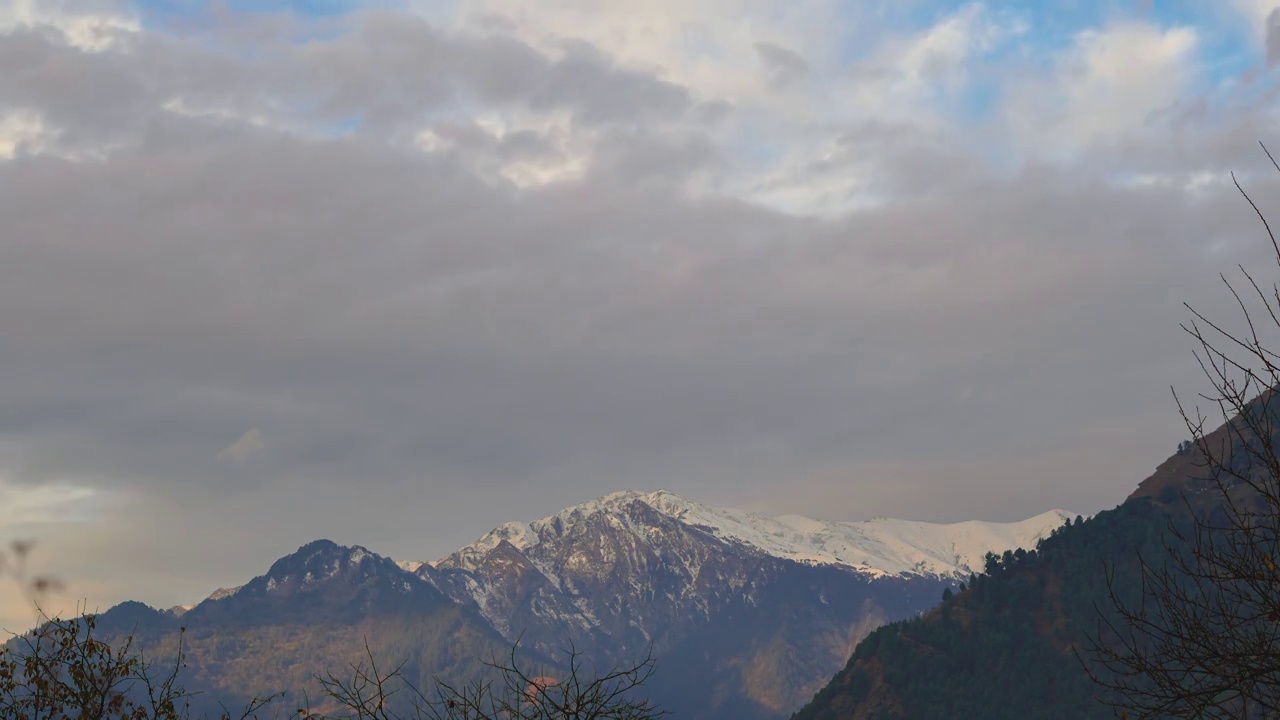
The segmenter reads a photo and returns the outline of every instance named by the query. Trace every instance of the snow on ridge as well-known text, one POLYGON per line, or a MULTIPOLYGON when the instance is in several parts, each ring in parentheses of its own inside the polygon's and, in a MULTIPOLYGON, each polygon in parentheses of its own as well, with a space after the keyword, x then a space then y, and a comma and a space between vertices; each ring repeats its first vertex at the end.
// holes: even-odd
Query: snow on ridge
POLYGON ((985 553, 1032 547, 1072 516, 1064 510, 1052 510, 1016 523, 974 521, 946 524, 880 518, 861 522, 823 521, 797 515, 768 516, 734 509, 711 508, 666 491, 656 491, 636 498, 684 523, 706 529, 720 539, 753 547, 767 554, 810 564, 825 564, 849 567, 871 576, 908 575, 962 576, 982 570, 985 553))
POLYGON ((234 595, 243 589, 244 585, 239 585, 241 586, 218 588, 205 599, 212 600, 220 600, 234 595))
MULTIPOLYGON (((680 507, 695 504, 667 491, 660 491, 647 493, 635 491, 618 491, 564 509, 552 515, 530 522, 511 521, 504 523, 472 543, 442 558, 426 563, 432 567, 474 569, 475 565, 504 540, 522 552, 543 542, 544 537, 558 535, 556 528, 570 527, 579 520, 602 513, 618 514, 622 508, 638 500, 670 516, 680 507)), ((534 561, 536 566, 547 575, 548 569, 534 561)))
POLYGON ((531 523, 506 522, 473 543, 429 565, 471 568, 504 539, 523 553, 547 536, 581 519, 601 513, 615 515, 636 500, 680 522, 706 530, 721 540, 753 548, 770 555, 803 563, 843 566, 874 577, 920 575, 955 577, 981 571, 985 553, 1032 547, 1074 515, 1057 509, 1014 523, 972 521, 944 524, 881 518, 858 522, 821 521, 797 515, 767 516, 735 509, 715 508, 691 501, 668 491, 651 492, 621 491, 593 499, 531 523))
POLYGON ((858 522, 827 522, 794 515, 766 516, 734 510, 716 510, 695 506, 712 512, 687 511, 677 518, 690 524, 703 526, 719 538, 754 547, 768 554, 805 563, 845 566, 873 576, 909 575, 960 576, 981 571, 985 554, 1019 548, 1031 548, 1072 516, 1064 510, 1054 510, 1014 523, 975 521, 947 524, 887 519, 858 522))
POLYGON ((530 523, 513 521, 505 523, 490 531, 473 543, 458 550, 446 557, 424 563, 418 563, 438 567, 456 567, 466 569, 473 569, 474 565, 505 540, 513 546, 522 551, 539 543, 539 538, 530 523))

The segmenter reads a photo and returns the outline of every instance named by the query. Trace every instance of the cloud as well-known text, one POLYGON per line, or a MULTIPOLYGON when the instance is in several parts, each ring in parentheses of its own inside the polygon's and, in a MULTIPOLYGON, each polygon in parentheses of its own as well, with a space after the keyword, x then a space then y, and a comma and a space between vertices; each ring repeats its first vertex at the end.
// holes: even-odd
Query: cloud
POLYGON ((1121 21, 1099 28, 1077 32, 1071 45, 1056 56, 1050 76, 1033 75, 1022 81, 1017 100, 1009 106, 1011 124, 1023 134, 1024 142, 1044 148, 1050 154, 1076 151, 1094 142, 1109 143, 1131 133, 1150 132, 1162 113, 1173 111, 1191 85, 1198 34, 1190 27, 1164 28, 1144 21, 1121 21))
POLYGON ((784 87, 807 74, 809 70, 809 66, 803 56, 793 50, 768 42, 755 42, 755 48, 761 60, 764 64, 770 79, 770 84, 777 88, 784 87))
POLYGON ((17 154, 30 148, 30 152, 41 152, 47 140, 47 130, 38 116, 28 111, 12 111, 0 117, 0 160, 11 160, 17 154))
POLYGON ((1252 142, 1270 132, 1272 106, 1223 82, 1224 103, 1197 103, 1208 30, 1108 18, 1046 41, 1039 20, 961 4, 923 15, 866 12, 836 4, 670 2, 630 5, 493 1, 325 18, 240 13, 134 28, 102 48, 74 44, 63 19, 10 23, 0 37, 0 322, 0 462, 9 491, 33 495, 85 487, 92 512, 42 542, 53 571, 109 601, 133 597, 168 606, 244 580, 270 558, 325 533, 407 559, 441 556, 504 519, 530 518, 617 488, 668 487, 707 502, 795 511, 831 518, 1016 519, 1058 505, 1089 513, 1116 502, 1183 438, 1166 387, 1194 387, 1196 367, 1178 328, 1180 298, 1222 313, 1213 273, 1264 258, 1268 247, 1235 190, 1216 180, 1234 169, 1260 200, 1278 189, 1252 142), (804 81, 771 87, 774 72, 804 72, 804 81), (208 438, 239 439, 218 453, 208 438))
MULTIPOLYGON (((822 58, 839 52, 840 31, 858 22, 863 12, 829 0, 807 3, 803 8, 770 1, 737 2, 730 0, 657 0, 642 7, 607 3, 540 2, 536 0, 467 0, 454 5, 458 11, 449 18, 459 26, 491 25, 494 18, 503 18, 509 31, 534 46, 554 52, 568 37, 605 49, 625 66, 652 73, 689 88, 702 96, 725 98, 737 103, 757 100, 769 91, 767 78, 759 72, 759 42, 784 48, 804 47, 806 56, 822 58)), ((436 3, 418 3, 432 9, 436 3)))
POLYGON ((29 528, 34 525, 87 519, 86 509, 88 503, 100 494, 91 487, 64 482, 46 484, 34 487, 23 487, 0 478, 0 527, 7 531, 16 528, 29 528))
POLYGON ((124 3, 113 0, 11 0, 4 6, 0 6, 0 31, 45 27, 55 30, 64 41, 80 50, 91 52, 106 50, 139 31, 140 25, 124 3))
MULTIPOLYGON (((1249 23, 1251 28, 1257 28, 1263 25, 1270 14, 1276 7, 1280 6, 1275 0, 1231 0, 1229 5, 1249 23)), ((1253 40, 1257 41, 1259 37, 1255 35, 1253 40)))
POLYGON ((1268 65, 1274 65, 1280 61, 1280 7, 1276 7, 1266 16, 1265 35, 1266 61, 1268 65))
POLYGON ((253 456, 263 451, 266 446, 261 434, 257 428, 250 428, 233 443, 221 450, 218 454, 218 460, 244 463, 253 456))

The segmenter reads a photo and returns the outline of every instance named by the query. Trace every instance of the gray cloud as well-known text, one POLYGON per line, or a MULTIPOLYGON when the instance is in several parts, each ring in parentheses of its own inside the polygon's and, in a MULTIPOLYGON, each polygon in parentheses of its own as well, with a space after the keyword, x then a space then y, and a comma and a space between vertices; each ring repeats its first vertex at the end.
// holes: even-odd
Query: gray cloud
POLYGON ((754 44, 755 50, 765 67, 772 86, 779 88, 784 87, 807 74, 809 70, 809 65, 802 55, 788 48, 772 43, 760 41, 754 44))
POLYGON ((254 456, 262 452, 266 446, 261 433, 257 428, 250 428, 234 442, 226 447, 218 453, 218 459, 240 463, 245 462, 254 456))
MULTIPOLYGON (((1266 243, 1235 190, 1219 184, 1191 193, 1175 182, 1190 173, 1267 167, 1248 144, 1268 129, 1264 113, 1246 114, 1229 130, 1185 119, 1186 154, 1170 154, 1162 136, 1116 144, 1068 163, 998 170, 977 152, 912 128, 873 124, 842 128, 837 146, 811 177, 867 166, 883 205, 832 220, 788 215, 727 196, 683 189, 734 164, 714 125, 733 120, 735 108, 576 43, 550 55, 506 34, 472 35, 377 13, 325 34, 297 19, 228 17, 191 30, 141 34, 114 50, 88 55, 36 29, 0 35, 0 113, 30 109, 46 120, 60 154, 31 152, 0 163, 0 356, 0 466, 9 482, 28 487, 74 482, 113 497, 98 517, 44 540, 54 571, 100 588, 100 596, 176 603, 261 570, 273 558, 321 534, 411 559, 439 556, 505 519, 528 517, 616 489, 667 487, 705 501, 848 518, 885 514, 927 519, 1018 518, 1058 505, 1087 513, 1118 502, 1182 437, 1167 386, 1196 387, 1190 348, 1178 329, 1181 298, 1228 313, 1214 276, 1240 262, 1265 261, 1266 243), (590 151, 580 176, 521 188, 490 172, 504 163, 555 158, 568 131, 590 151), (535 120, 504 134, 484 125, 480 111, 535 120), (414 135, 429 126, 448 146, 432 153, 416 148, 414 135), (245 463, 218 461, 264 441, 271 447, 245 463), (1121 185, 1117 170, 1172 180, 1121 185), (565 113, 567 131, 535 122, 565 113), (66 159, 99 148, 99 160, 66 159)), ((1275 196, 1275 178, 1245 175, 1260 200, 1275 196)), ((756 46, 765 61, 786 65, 785 49, 756 46)))
POLYGON ((1265 35, 1266 61, 1269 66, 1275 65, 1280 59, 1280 6, 1268 13, 1266 20, 1265 35))
POLYGON ((622 121, 639 124, 686 111, 693 103, 685 89, 653 77, 615 66, 609 57, 585 43, 567 43, 561 57, 554 60, 516 39, 495 35, 474 37, 449 35, 420 20, 391 15, 369 15, 355 31, 334 42, 306 48, 300 54, 309 78, 323 98, 322 107, 336 117, 358 112, 365 121, 376 125, 426 117, 433 110, 452 100, 524 105, 534 110, 569 108, 585 122, 622 121))

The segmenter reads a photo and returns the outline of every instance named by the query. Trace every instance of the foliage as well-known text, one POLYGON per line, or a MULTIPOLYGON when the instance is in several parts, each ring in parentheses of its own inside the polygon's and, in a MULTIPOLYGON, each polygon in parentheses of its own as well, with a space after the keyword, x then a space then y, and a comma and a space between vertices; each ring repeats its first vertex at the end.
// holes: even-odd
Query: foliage
MULTIPOLYGON (((1222 277, 1239 310, 1238 331, 1211 320, 1187 305, 1194 318, 1184 328, 1198 344, 1197 357, 1213 391, 1203 396, 1226 424, 1212 434, 1205 431, 1206 418, 1198 407, 1189 412, 1179 403, 1204 480, 1180 492, 1188 523, 1174 530, 1153 561, 1142 563, 1142 597, 1135 603, 1113 597, 1114 620, 1105 619, 1088 653, 1099 669, 1095 674, 1113 706, 1131 718, 1275 718, 1280 711, 1280 487, 1280 431, 1275 404, 1280 383, 1280 355, 1274 349, 1280 327, 1280 285, 1273 282, 1266 288, 1241 267, 1246 282, 1239 287, 1222 277)), ((1258 212, 1279 262, 1280 248, 1263 215, 1258 212)), ((1240 189, 1255 211, 1258 206, 1240 189)))
MULTIPOLYGON (((49 619, 35 630, 20 636, 0 651, 0 716, 10 720, 182 720, 190 717, 190 700, 192 696, 178 680, 184 657, 180 645, 176 660, 162 669, 148 662, 129 640, 114 647, 96 635, 96 618, 90 615, 74 620, 49 619)), ((243 719, 253 717, 269 700, 253 700, 236 717, 243 719)), ((224 720, 234 716, 224 709, 220 716, 224 720)))
POLYGON ((1136 551, 1149 552, 1160 547, 1167 527, 1167 514, 1148 498, 1136 498, 1087 520, 1063 525, 1031 551, 989 556, 984 573, 975 575, 949 602, 922 617, 881 627, 860 643, 847 665, 793 720, 948 718, 964 720, 1083 720, 1112 717, 1110 709, 1098 703, 1096 690, 1074 655, 1075 643, 1095 627, 1096 605, 1106 601, 1108 588, 1103 566, 1111 561, 1121 587, 1138 588, 1136 551))

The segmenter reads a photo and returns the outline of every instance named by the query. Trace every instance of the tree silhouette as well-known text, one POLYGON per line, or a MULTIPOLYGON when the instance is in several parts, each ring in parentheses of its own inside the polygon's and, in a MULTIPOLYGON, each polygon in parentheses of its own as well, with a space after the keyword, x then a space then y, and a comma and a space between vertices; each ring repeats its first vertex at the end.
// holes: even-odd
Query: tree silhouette
MULTIPOLYGON (((1102 698, 1127 718, 1280 718, 1280 544, 1280 456, 1277 452, 1277 391, 1280 387, 1280 285, 1262 283, 1241 266, 1243 282, 1220 276, 1240 313, 1234 325, 1215 321, 1186 304, 1192 318, 1182 327, 1197 343, 1195 355, 1213 390, 1198 397, 1213 409, 1210 416, 1173 394, 1192 439, 1179 453, 1192 459, 1195 477, 1183 487, 1167 489, 1161 498, 1174 503, 1162 557, 1140 559, 1141 601, 1121 602, 1118 584, 1134 578, 1119 579, 1109 570, 1110 607, 1100 609, 1098 630, 1082 655, 1091 676, 1107 691, 1102 698), (1219 429, 1206 431, 1210 419, 1219 429)), ((1280 265, 1280 246, 1264 215, 1237 181, 1235 185, 1262 223, 1280 265)), ((1280 167, 1263 146, 1277 172, 1280 167)))

